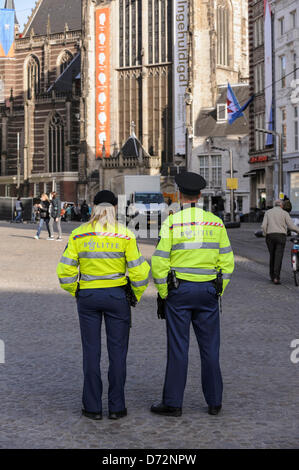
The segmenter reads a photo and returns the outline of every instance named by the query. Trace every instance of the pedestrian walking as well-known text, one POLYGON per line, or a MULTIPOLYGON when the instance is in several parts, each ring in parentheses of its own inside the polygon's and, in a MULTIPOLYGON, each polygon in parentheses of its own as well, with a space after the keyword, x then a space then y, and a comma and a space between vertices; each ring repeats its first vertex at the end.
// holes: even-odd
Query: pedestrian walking
POLYGON ((270 256, 270 280, 277 285, 281 284, 280 279, 281 268, 287 237, 288 229, 295 232, 299 233, 299 229, 293 222, 288 212, 283 209, 283 200, 276 200, 273 208, 269 210, 265 213, 262 225, 262 230, 265 237, 270 256))
POLYGON ((32 207, 32 211, 31 222, 35 224, 37 222, 38 208, 38 204, 34 203, 32 207))
POLYGON ((66 222, 70 222, 72 217, 72 207, 69 203, 66 208, 65 218, 66 222))
POLYGON ((285 195, 283 201, 283 209, 289 213, 293 212, 292 211, 292 204, 289 198, 285 195))
POLYGON ((82 222, 87 222, 89 217, 89 207, 86 201, 87 200, 84 200, 81 206, 81 212, 82 222))
POLYGON ((49 227, 51 235, 51 240, 54 240, 54 222, 57 224, 58 236, 56 240, 58 241, 62 241, 61 219, 61 204, 60 200, 57 196, 57 192, 52 192, 50 195, 50 209, 49 213, 50 217, 49 227))
POLYGON ((223 386, 219 360, 220 335, 219 314, 219 295, 222 295, 231 278, 234 268, 234 257, 224 224, 221 219, 209 212, 203 211, 198 203, 201 191, 206 185, 206 181, 198 174, 186 172, 176 176, 175 180, 180 190, 181 210, 167 219, 162 226, 159 243, 152 259, 152 270, 154 281, 159 293, 158 298, 159 315, 166 318, 167 338, 167 363, 162 402, 151 407, 152 412, 167 416, 181 416, 182 412, 183 398, 187 375, 190 326, 192 324, 200 350, 202 387, 209 414, 216 415, 221 411, 223 386))
POLYGON ((21 197, 18 197, 17 199, 15 208, 16 214, 15 222, 18 223, 23 223, 22 217, 24 208, 23 205, 21 201, 21 197))
POLYGON ((77 297, 77 304, 82 338, 84 382, 82 403, 83 407, 82 414, 89 418, 97 420, 102 419, 102 386, 100 366, 101 350, 101 326, 103 318, 106 326, 107 344, 109 359, 109 381, 108 402, 110 419, 118 419, 127 415, 124 390, 126 378, 126 361, 128 346, 131 314, 129 302, 126 295, 129 284, 138 302, 148 285, 150 267, 139 251, 134 234, 116 221, 116 211, 117 199, 111 191, 101 191, 95 197, 91 220, 73 231, 69 239, 68 245, 58 266, 57 271, 61 287, 72 295, 77 297), (130 285, 125 276, 128 268, 130 285), (78 284, 78 268, 81 273, 78 284))
POLYGON ((48 232, 48 236, 47 240, 51 240, 51 233, 49 227, 50 216, 49 213, 50 202, 48 196, 44 192, 41 196, 41 201, 39 205, 38 206, 40 217, 40 219, 37 232, 35 236, 34 237, 35 239, 39 239, 42 228, 45 222, 48 232))
POLYGON ((73 210, 74 214, 74 218, 76 221, 80 221, 81 219, 81 215, 80 208, 79 204, 76 203, 74 206, 73 210))

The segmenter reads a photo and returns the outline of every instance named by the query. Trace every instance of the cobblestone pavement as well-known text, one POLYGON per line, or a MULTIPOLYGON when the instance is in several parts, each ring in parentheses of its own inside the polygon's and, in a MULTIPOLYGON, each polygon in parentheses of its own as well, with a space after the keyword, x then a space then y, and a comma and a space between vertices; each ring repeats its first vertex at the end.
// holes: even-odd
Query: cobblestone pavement
MULTIPOLYGON (((0 393, 1 407, 0 448, 104 448, 108 449, 157 448, 298 448, 299 436, 299 366, 290 361, 290 342, 299 336, 299 290, 294 287, 290 270, 289 251, 290 241, 286 253, 281 286, 273 286, 268 279, 268 257, 264 240, 254 238, 254 225, 245 225, 229 232, 236 253, 237 269, 223 301, 221 362, 224 382, 223 413, 215 418, 208 415, 200 384, 200 363, 197 345, 193 334, 191 339, 188 383, 186 388, 183 414, 181 418, 163 418, 149 413, 150 404, 160 399, 165 369, 166 351, 165 323, 156 318, 155 291, 152 282, 139 306, 134 310, 128 362, 128 373, 126 390, 128 418, 115 422, 109 421, 106 416, 101 422, 93 422, 81 416, 82 361, 78 319, 74 300, 60 289, 54 271, 66 243, 48 242, 44 231, 42 240, 33 240, 33 226, 20 226, 0 223, 1 270, 0 275, 0 337, 6 345, 6 363, 0 366, 1 388, 0 393)), ((107 414, 107 353, 103 346, 104 413, 107 414)), ((153 242, 139 243, 142 251, 149 260, 154 248, 153 242)), ((64 229, 69 233, 71 225, 64 224, 64 229)))

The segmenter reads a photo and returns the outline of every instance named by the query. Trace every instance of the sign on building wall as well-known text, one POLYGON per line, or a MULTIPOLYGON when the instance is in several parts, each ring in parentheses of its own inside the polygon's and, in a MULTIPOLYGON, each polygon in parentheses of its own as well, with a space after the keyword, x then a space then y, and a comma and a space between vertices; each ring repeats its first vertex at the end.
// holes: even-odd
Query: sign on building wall
POLYGON ((8 9, 0 9, 0 58, 14 58, 14 41, 15 33, 14 29, 15 23, 15 11, 8 9))
POLYGON ((0 78, 0 103, 4 103, 5 99, 5 85, 4 80, 0 78))
MULTIPOLYGON (((273 112, 272 108, 273 92, 273 83, 272 60, 272 21, 271 8, 268 0, 264 0, 264 39, 265 61, 265 124, 266 130, 273 130, 273 112)), ((266 145, 273 145, 273 134, 266 134, 265 138, 266 140, 266 145)))
POLYGON ((110 12, 109 8, 104 8, 96 10, 96 65, 96 158, 109 157, 110 155, 110 12))
POLYGON ((186 110, 185 95, 188 84, 188 33, 189 15, 188 0, 174 0, 173 4, 174 22, 173 35, 174 39, 173 54, 173 121, 174 129, 173 133, 174 139, 174 154, 179 155, 177 154, 186 155, 186 139, 185 135, 186 131, 186 110))

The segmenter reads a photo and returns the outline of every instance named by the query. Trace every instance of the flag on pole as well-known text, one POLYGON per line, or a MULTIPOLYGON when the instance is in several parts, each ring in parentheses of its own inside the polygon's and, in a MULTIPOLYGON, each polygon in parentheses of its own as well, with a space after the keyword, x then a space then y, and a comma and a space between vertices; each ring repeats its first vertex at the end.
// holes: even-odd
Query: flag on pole
POLYGON ((241 107, 234 93, 230 84, 228 82, 227 99, 227 112, 228 120, 229 124, 233 124, 237 118, 244 116, 243 112, 244 112, 254 99, 254 96, 251 96, 249 100, 241 107))

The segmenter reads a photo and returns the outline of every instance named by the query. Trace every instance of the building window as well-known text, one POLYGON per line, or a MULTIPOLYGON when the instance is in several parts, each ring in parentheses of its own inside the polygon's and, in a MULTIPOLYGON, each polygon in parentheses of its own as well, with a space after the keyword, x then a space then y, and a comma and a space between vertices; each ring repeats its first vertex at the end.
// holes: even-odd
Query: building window
POLYGON ((221 155, 214 155, 212 156, 211 157, 211 164, 212 171, 211 184, 213 188, 222 186, 222 159, 221 155))
MULTIPOLYGON (((265 136, 266 135, 261 132, 257 131, 255 131, 255 148, 257 151, 263 149, 265 145, 265 136)), ((265 115, 261 113, 255 115, 255 129, 264 129, 265 123, 265 115)))
POLYGON ((258 93, 263 91, 264 89, 264 62, 263 62, 254 66, 254 77, 255 93, 258 93))
POLYGON ((254 47, 256 48, 264 44, 264 19, 263 17, 259 17, 254 23, 254 47))
POLYGON ((38 59, 34 56, 30 56, 29 60, 27 64, 27 93, 28 99, 32 99, 33 96, 37 96, 39 94, 40 90, 40 64, 38 59))
POLYGON ((290 198, 292 202, 293 210, 294 211, 298 212, 299 210, 299 172, 293 172, 295 173, 291 173, 290 180, 290 198))
POLYGON ((61 75, 73 59, 73 55, 68 51, 65 51, 62 56, 60 60, 59 69, 59 74, 61 75))
POLYGON ((222 121, 227 121, 227 105, 225 104, 218 104, 217 107, 217 121, 224 122, 222 121))
POLYGON ((39 183, 34 183, 34 189, 33 187, 34 192, 33 196, 35 197, 39 197, 40 195, 39 187, 39 183))
POLYGON ((238 212, 243 213, 243 197, 241 196, 237 196, 237 208, 238 212))
POLYGON ((280 57, 280 61, 281 79, 281 87, 284 88, 286 87, 286 59, 285 55, 284 55, 280 57))
POLYGON ((10 197, 11 195, 11 190, 10 185, 5 185, 5 197, 10 197))
POLYGON ((284 34, 285 30, 285 24, 284 17, 280 18, 278 21, 279 26, 279 30, 281 37, 284 34))
POLYGON ((294 150, 297 151, 299 150, 299 125, 298 116, 299 118, 298 110, 298 106, 295 106, 294 109, 294 150))
POLYGON ((204 177, 207 182, 207 186, 213 188, 220 188, 222 185, 222 159, 221 155, 213 155, 211 156, 207 155, 199 156, 199 160, 200 172, 201 176, 204 177))
POLYGON ((65 146, 64 137, 64 124, 59 114, 55 113, 51 117, 48 130, 49 166, 49 173, 58 173, 64 171, 64 144, 65 146))
POLYGON ((297 79, 297 54, 295 53, 293 53, 293 71, 294 75, 293 78, 296 79, 297 79))
POLYGON ((169 59, 168 56, 169 41, 167 39, 169 29, 170 32, 171 10, 171 2, 168 0, 148 0, 148 50, 149 64, 165 62, 169 59))
POLYGON ((200 175, 206 180, 208 188, 209 186, 209 156, 201 156, 199 157, 200 171, 200 175))
POLYGON ((141 38, 142 18, 141 5, 143 0, 119 0, 119 33, 120 37, 119 46, 119 67, 125 67, 134 66, 141 63, 141 38))
POLYGON ((216 26, 217 34, 217 65, 228 66, 230 65, 230 45, 231 23, 231 12, 228 0, 219 0, 217 7, 217 22, 216 26))
POLYGON ((282 137, 283 151, 286 152, 287 148, 287 122, 286 120, 287 116, 286 107, 282 107, 284 108, 281 108, 281 131, 282 137))
POLYGON ((296 28, 297 22, 297 11, 295 10, 291 12, 290 13, 291 23, 291 27, 292 29, 296 28))

